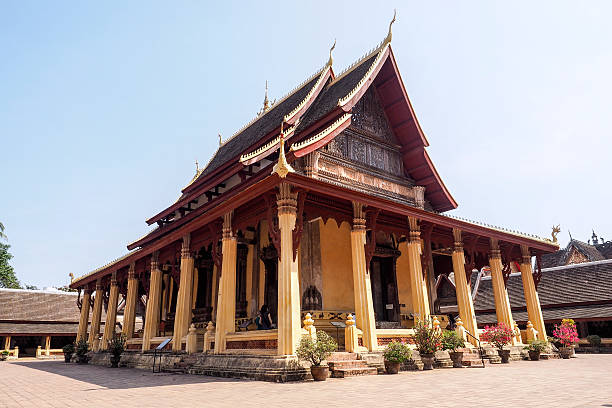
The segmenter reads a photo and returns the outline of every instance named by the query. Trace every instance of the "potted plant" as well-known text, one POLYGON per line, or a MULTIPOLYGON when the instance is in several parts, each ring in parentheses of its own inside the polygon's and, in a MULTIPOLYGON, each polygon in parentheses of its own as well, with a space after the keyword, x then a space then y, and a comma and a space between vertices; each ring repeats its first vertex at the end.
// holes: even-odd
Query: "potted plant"
POLYGON ((325 381, 329 375, 329 367, 323 363, 337 348, 337 344, 334 339, 322 330, 317 332, 317 338, 315 342, 310 336, 304 336, 301 341, 296 352, 299 359, 310 362, 311 366, 311 372, 312 376, 315 381, 325 381))
POLYGON ((488 342, 496 347, 502 363, 509 363, 510 350, 504 348, 505 346, 511 344, 515 332, 503 323, 500 323, 496 326, 486 326, 480 339, 488 342))
POLYGON ((414 338, 417 350, 424 365, 423 370, 432 370, 436 351, 440 349, 441 345, 441 333, 432 327, 429 323, 419 320, 415 323, 414 332, 414 338))
POLYGON ((528 351, 529 357, 531 361, 536 361, 540 360, 540 354, 545 351, 548 346, 547 342, 543 340, 532 340, 528 345, 523 348, 528 351))
POLYGON ((75 351, 75 348, 73 343, 71 343, 64 345, 62 348, 64 355, 65 362, 68 363, 70 362, 71 358, 75 351))
POLYGON ((411 352, 410 348, 406 345, 400 342, 392 341, 386 347, 383 354, 384 358, 385 369, 388 374, 398 374, 400 367, 401 363, 405 362, 411 358, 411 352))
POLYGON ((8 350, 4 350, 0 352, 0 361, 4 361, 7 360, 9 355, 9 351, 8 350))
POLYGON ((80 364, 87 364, 88 360, 88 358, 87 354, 89 350, 89 345, 86 340, 82 339, 81 339, 76 343, 75 352, 75 353, 77 357, 77 362, 80 364))
POLYGON ((463 338, 456 332, 451 330, 446 330, 442 332, 441 344, 443 350, 447 350, 451 359, 453 362, 453 368, 463 368, 462 362, 463 352, 457 351, 457 349, 465 347, 465 343, 463 338))
POLYGON ((559 350, 560 356, 564 359, 569 359, 572 353, 572 346, 579 340, 578 335, 575 324, 572 319, 564 319, 560 326, 556 325, 553 331, 553 335, 555 338, 562 346, 559 350))
POLYGON ((108 346, 108 350, 111 355, 110 357, 111 367, 117 368, 121 358, 121 355, 125 349, 126 339, 125 335, 117 335, 111 339, 108 346))
POLYGON ((599 348, 601 344, 601 337, 597 335, 588 335, 586 339, 592 347, 593 348, 593 352, 599 352, 599 348))

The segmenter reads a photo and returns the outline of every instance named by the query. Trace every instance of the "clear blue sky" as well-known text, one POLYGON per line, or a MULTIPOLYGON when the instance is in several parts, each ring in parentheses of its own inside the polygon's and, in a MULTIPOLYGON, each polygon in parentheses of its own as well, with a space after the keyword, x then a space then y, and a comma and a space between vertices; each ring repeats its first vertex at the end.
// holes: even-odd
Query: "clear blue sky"
POLYGON ((410 98, 431 145, 429 151, 439 171, 459 205, 457 215, 548 237, 553 224, 561 223, 562 245, 568 242, 568 228, 574 237, 587 241, 593 228, 605 238, 612 238, 610 159, 612 72, 612 1, 425 2, 421 1, 253 2, 150 1, 108 2, 3 1, 0 5, 0 176, 0 220, 5 224, 14 257, 13 264, 21 282, 40 286, 67 284, 69 271, 79 276, 127 252, 125 245, 148 231, 144 220, 173 202, 194 173, 194 160, 205 164, 215 150, 219 131, 226 138, 252 118, 261 107, 265 80, 269 80, 271 98, 281 97, 326 62, 329 46, 337 38, 333 64, 338 73, 385 37, 394 6, 399 10, 392 45, 410 98))

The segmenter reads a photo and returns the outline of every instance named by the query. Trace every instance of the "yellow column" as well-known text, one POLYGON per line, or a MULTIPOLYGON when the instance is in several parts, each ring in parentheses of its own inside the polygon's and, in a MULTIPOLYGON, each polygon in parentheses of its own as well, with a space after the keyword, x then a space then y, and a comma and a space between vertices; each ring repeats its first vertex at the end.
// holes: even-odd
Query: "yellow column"
POLYGON ((7 336, 6 335, 5 340, 4 350, 9 350, 10 348, 10 346, 11 336, 7 336))
POLYGON ((354 292, 355 302, 355 310, 357 326, 362 331, 363 345, 370 351, 375 350, 378 346, 376 330, 370 278, 366 264, 365 252, 366 236, 366 223, 363 203, 353 202, 353 209, 354 215, 351 233, 351 248, 354 292))
POLYGON ((538 333, 538 340, 547 340, 546 332, 539 299, 533 278, 531 260, 531 255, 527 246, 521 245, 522 254, 521 273, 529 321, 531 321, 538 333))
POLYGON ((115 331, 116 317, 118 298, 118 286, 116 278, 116 272, 113 272, 111 279, 110 291, 109 296, 108 305, 105 324, 105 328, 102 342, 101 347, 102 350, 106 350, 108 347, 108 342, 114 337, 115 331))
MULTIPOLYGON (((454 250, 452 254, 452 259, 456 290, 456 294, 460 317, 464 324, 464 328, 470 332, 474 336, 478 338, 477 326, 469 283, 467 280, 465 270, 465 261, 463 245, 461 234, 461 230, 457 229, 453 229, 454 243, 454 250)), ((468 336, 471 343, 477 345, 475 340, 468 336)))
POLYGON ((229 212, 223 216, 222 249, 222 260, 221 273, 219 283, 216 316, 216 324, 214 353, 220 353, 226 351, 226 334, 235 331, 235 313, 236 291, 236 273, 237 251, 237 240, 233 233, 232 226, 232 219, 233 213, 229 212))
POLYGON ((514 322, 512 317, 511 308, 508 295, 503 276, 502 269, 501 255, 497 239, 492 238, 490 239, 491 247, 489 258, 489 264, 491 271, 492 284, 494 295, 497 319, 498 323, 503 323, 508 327, 514 330, 514 322))
POLYGON ((160 318, 161 293, 162 285, 162 272, 159 267, 158 258, 158 253, 157 251, 152 254, 151 263, 151 270, 149 294, 147 302, 145 324, 143 335, 142 351, 150 350, 150 343, 152 338, 157 336, 160 318))
POLYGON ((89 335, 88 343, 93 346, 94 340, 98 338, 100 329, 101 314, 102 308, 103 293, 102 284, 99 278, 96 283, 96 287, 94 303, 92 315, 91 329, 89 335))
POLYGON ((191 304, 191 308, 194 309, 196 305, 197 297, 198 293, 199 277, 199 273, 198 269, 194 267, 193 269, 192 286, 191 304))
POLYGON ((45 354, 46 356, 50 356, 51 340, 51 336, 46 336, 45 343, 45 354))
POLYGON ((173 351, 180 351, 182 347, 182 338, 186 336, 191 322, 192 309, 191 306, 191 300, 193 281, 194 260, 190 251, 190 235, 188 234, 183 237, 181 258, 180 271, 180 281, 177 299, 174 327, 173 346, 173 351))
POLYGON ((421 260, 422 248, 422 243, 420 237, 420 230, 417 219, 413 217, 408 217, 409 226, 410 228, 408 245, 407 246, 408 254, 409 271, 408 271, 410 279, 413 308, 413 312, 418 319, 425 320, 428 318, 430 309, 427 290, 427 284, 423 276, 421 260))
POLYGON ((124 310, 124 315, 122 333, 127 339, 131 339, 134 336, 135 322, 136 302, 138 294, 138 280, 135 274, 135 263, 132 263, 129 268, 128 275, 128 284, 124 310))
POLYGON ((294 355, 298 346, 301 336, 300 302, 299 283, 299 275, 297 257, 294 261, 293 250, 293 231, 296 221, 297 199, 297 193, 292 192, 290 184, 284 182, 279 185, 279 192, 277 196, 277 201, 280 237, 281 244, 280 257, 278 265, 278 355, 294 355))
POLYGON ((89 317, 90 301, 90 289, 86 288, 83 295, 82 301, 80 318, 77 336, 77 341, 82 339, 87 340, 87 333, 89 317))
POLYGON ((217 305, 218 295, 218 287, 219 273, 216 263, 214 266, 213 264, 212 282, 212 286, 211 290, 212 294, 211 299, 211 303, 212 311, 211 316, 216 316, 217 305))

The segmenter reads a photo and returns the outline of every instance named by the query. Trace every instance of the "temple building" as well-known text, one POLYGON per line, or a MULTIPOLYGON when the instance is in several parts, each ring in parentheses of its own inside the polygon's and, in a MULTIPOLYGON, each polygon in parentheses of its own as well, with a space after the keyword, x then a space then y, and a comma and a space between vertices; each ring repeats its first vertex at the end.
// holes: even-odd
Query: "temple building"
POLYGON ((146 352, 170 337, 173 351, 207 351, 209 364, 233 358, 234 367, 254 356, 269 355, 291 361, 305 329, 302 324, 309 312, 315 327, 335 333, 333 323, 356 317, 355 344, 341 343, 341 348, 364 353, 375 352, 393 339, 409 339, 415 319, 425 319, 436 313, 438 276, 453 272, 459 315, 467 331, 478 338, 477 322, 470 289, 472 270, 490 266, 493 291, 488 295, 494 304, 497 320, 516 328, 506 287, 511 263, 519 263, 527 316, 543 340, 546 334, 537 288, 542 272, 533 269, 531 260, 559 250, 551 240, 444 215, 458 206, 427 154, 428 142, 411 105, 393 53, 390 30, 382 43, 341 73, 334 72, 331 51, 327 64, 270 107, 267 101, 258 116, 222 142, 211 159, 180 192, 180 199, 145 221, 156 228, 127 246, 130 253, 77 279, 70 286, 82 292, 80 338, 102 337, 101 350, 113 335, 112 329, 101 332, 98 323, 103 304, 108 304, 107 322, 114 321, 119 298, 125 298, 123 333, 127 336, 129 349, 146 352), (261 306, 268 305, 275 328, 268 330, 250 330, 261 306), (134 330, 135 305, 141 300, 147 304, 142 332, 134 330), (189 345, 188 335, 197 335, 197 345, 189 345), (89 335, 86 328, 91 309, 93 317, 89 335))

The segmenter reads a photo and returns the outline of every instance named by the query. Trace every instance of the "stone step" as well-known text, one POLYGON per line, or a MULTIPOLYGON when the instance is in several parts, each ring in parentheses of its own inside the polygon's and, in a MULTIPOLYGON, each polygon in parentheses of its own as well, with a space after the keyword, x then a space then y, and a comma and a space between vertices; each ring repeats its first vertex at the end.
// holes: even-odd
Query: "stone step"
POLYGON ((331 371, 338 369, 361 368, 367 368, 368 366, 366 362, 362 360, 347 360, 343 361, 334 361, 328 362, 331 371))
POLYGON ((358 357, 356 353, 344 352, 334 352, 327 360, 328 362, 341 361, 358 360, 358 357))
POLYGON ((369 375, 377 375, 378 372, 376 368, 372 367, 361 367, 357 368, 336 369, 331 372, 331 378, 345 378, 354 376, 369 375))
POLYGON ((555 359, 559 359, 560 358, 559 354, 555 353, 541 353, 540 355, 540 359, 543 360, 555 359))
POLYGON ((168 373, 183 374, 187 373, 186 369, 182 368, 178 368, 174 367, 175 368, 171 368, 167 367, 169 368, 164 368, 163 367, 162 372, 168 373))

